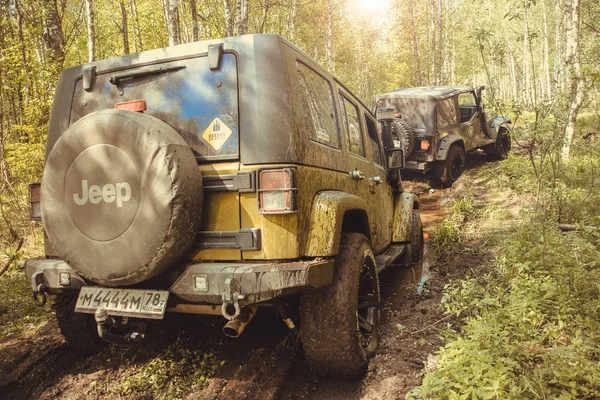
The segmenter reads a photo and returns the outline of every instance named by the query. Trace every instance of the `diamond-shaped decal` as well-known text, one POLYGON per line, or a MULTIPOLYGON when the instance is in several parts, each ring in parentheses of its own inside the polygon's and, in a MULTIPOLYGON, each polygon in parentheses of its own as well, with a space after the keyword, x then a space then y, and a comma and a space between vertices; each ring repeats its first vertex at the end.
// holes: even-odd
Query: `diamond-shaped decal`
POLYGON ((215 118, 203 133, 201 137, 217 151, 219 151, 224 144, 231 135, 233 131, 223 123, 219 118, 215 118))

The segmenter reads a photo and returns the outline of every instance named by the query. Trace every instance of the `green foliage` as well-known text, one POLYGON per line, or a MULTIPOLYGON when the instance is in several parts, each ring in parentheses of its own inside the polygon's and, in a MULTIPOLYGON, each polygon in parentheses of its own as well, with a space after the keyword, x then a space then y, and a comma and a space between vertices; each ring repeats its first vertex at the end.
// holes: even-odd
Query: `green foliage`
MULTIPOLYGON (((180 337, 176 342, 172 344, 164 351, 152 360, 140 366, 134 370, 133 374, 123 378, 115 390, 115 394, 131 397, 144 396, 149 396, 155 399, 175 399, 182 398, 185 394, 202 388, 218 369, 224 365, 226 361, 218 361, 215 353, 208 350, 194 349, 195 345, 190 338, 180 337)), ((209 341, 205 347, 210 350, 212 346, 209 341)))
POLYGON ((23 271, 15 270, 7 271, 0 279, 0 337, 7 337, 28 327, 47 320, 52 315, 52 311, 47 307, 43 308, 35 305, 32 299, 32 293, 27 279, 23 271))
MULTIPOLYGON (((437 369, 426 373, 421 386, 414 389, 408 397, 414 399, 481 399, 487 398, 510 399, 538 398, 591 399, 600 397, 600 234, 597 213, 600 191, 590 183, 599 158, 585 155, 572 157, 568 162, 559 164, 556 174, 549 168, 546 175, 555 177, 540 188, 531 162, 524 158, 512 157, 503 162, 484 166, 476 178, 485 178, 488 189, 513 187, 534 205, 519 214, 518 229, 506 230, 495 260, 466 278, 449 283, 444 290, 443 302, 446 312, 462 317, 462 328, 457 332, 449 330, 445 332, 446 344, 437 352, 437 369), (594 225, 574 232, 562 233, 557 226, 558 217, 585 225, 594 225), (531 195, 540 189, 538 198, 531 195)), ((454 243, 464 242, 470 226, 479 226, 481 237, 497 234, 492 227, 498 223, 493 212, 474 212, 478 207, 469 200, 462 199, 454 202, 452 215, 441 225, 442 237, 453 236, 456 231, 459 237, 454 243), (466 221, 466 223, 451 223, 446 221, 466 221)), ((444 247, 448 241, 438 240, 444 247)))

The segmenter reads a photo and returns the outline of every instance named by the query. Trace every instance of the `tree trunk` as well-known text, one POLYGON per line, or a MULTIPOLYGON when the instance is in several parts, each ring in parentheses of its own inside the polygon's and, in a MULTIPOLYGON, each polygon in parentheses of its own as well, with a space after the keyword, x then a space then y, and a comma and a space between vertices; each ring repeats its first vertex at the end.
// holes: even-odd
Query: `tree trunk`
POLYGON ((569 97, 570 103, 564 137, 562 152, 563 158, 568 158, 572 141, 578 113, 584 99, 584 95, 585 83, 582 76, 580 62, 579 36, 580 20, 580 0, 566 0, 564 12, 565 14, 565 36, 566 40, 565 53, 565 69, 568 73, 568 77, 570 90, 569 97))
POLYGON ((538 104, 537 83, 537 75, 535 67, 533 48, 532 41, 532 36, 530 32, 529 17, 528 11, 527 13, 526 11, 525 16, 527 35, 527 40, 529 48, 529 54, 531 58, 531 66, 532 78, 530 81, 532 84, 531 92, 532 96, 532 104, 535 108, 538 104))
POLYGON ((88 54, 88 62, 92 62, 95 61, 95 39, 94 16, 93 11, 92 0, 85 0, 86 13, 87 19, 87 32, 88 54))
POLYGON ((180 40, 179 29, 177 9, 178 7, 177 0, 168 0, 168 6, 167 14, 168 20, 167 19, 168 36, 168 42, 169 46, 174 46, 179 44, 180 40))
POLYGON ((288 23, 289 31, 289 37, 292 42, 295 40, 295 24, 297 9, 297 0, 292 0, 291 5, 289 11, 288 23))
POLYGON ((270 7, 270 3, 269 5, 268 3, 263 6, 263 13, 258 33, 264 33, 270 7))
POLYGON ((242 22, 242 29, 243 33, 241 34, 246 34, 248 31, 248 25, 249 13, 248 0, 241 0, 242 2, 241 16, 242 22))
POLYGON ((43 0, 42 7, 44 14, 44 23, 45 29, 43 35, 44 42, 48 50, 50 62, 59 70, 62 70, 64 59, 64 45, 65 43, 61 20, 58 13, 56 0, 43 0))
POLYGON ((225 35, 226 37, 233 36, 233 23, 231 13, 228 2, 228 0, 223 0, 224 6, 225 28, 225 35))
POLYGON ((143 51, 143 44, 141 35, 141 31, 139 22, 139 18, 137 8, 137 0, 132 0, 132 7, 133 15, 135 23, 134 25, 137 42, 136 47, 136 51, 143 51))
POLYGON ((127 12, 124 0, 120 0, 120 4, 122 20, 122 30, 123 44, 124 54, 130 54, 129 38, 128 33, 128 21, 127 12))
POLYGON ((414 82, 416 86, 422 86, 423 83, 420 60, 418 35, 416 23, 414 15, 414 0, 408 0, 408 11, 410 20, 412 41, 413 43, 413 51, 414 59, 416 64, 413 76, 414 82))
POLYGON ((542 0, 543 10, 543 17, 544 39, 544 62, 546 96, 547 101, 552 101, 552 92, 550 74, 549 49, 549 45, 548 28, 547 19, 546 0, 542 0))
POLYGON ((195 42, 199 40, 199 29, 198 18, 196 0, 190 0, 191 15, 192 31, 192 41, 195 42))
POLYGON ((531 103, 530 88, 530 67, 528 45, 529 40, 528 35, 528 29, 526 24, 524 28, 523 53, 524 80, 524 89, 523 96, 524 94, 523 102, 528 105, 532 104, 531 103))
POLYGON ((328 71, 332 73, 334 72, 333 61, 333 17, 332 19, 333 7, 332 0, 327 0, 327 27, 326 50, 325 54, 326 58, 326 66, 328 71))
POLYGON ((243 30, 242 23, 242 18, 241 14, 242 4, 242 0, 236 0, 235 15, 235 29, 236 35, 242 35, 242 28, 243 30))

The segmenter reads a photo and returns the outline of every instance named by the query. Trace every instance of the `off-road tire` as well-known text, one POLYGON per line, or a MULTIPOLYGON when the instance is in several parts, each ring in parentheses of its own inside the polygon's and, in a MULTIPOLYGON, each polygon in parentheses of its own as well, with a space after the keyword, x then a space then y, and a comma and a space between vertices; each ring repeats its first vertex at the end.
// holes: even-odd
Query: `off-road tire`
POLYGON ((397 136, 401 143, 401 148, 403 149, 405 157, 408 157, 414 152, 417 141, 417 135, 413 128, 404 120, 400 118, 396 118, 392 123, 392 132, 397 136))
POLYGON ((413 265, 423 260, 424 242, 423 227, 421 219, 420 214, 413 214, 411 220, 411 241, 410 245, 411 249, 411 259, 413 265))
POLYGON ((334 281, 330 286, 317 290, 309 290, 302 294, 300 306, 300 325, 301 337, 307 362, 319 376, 332 376, 342 378, 361 378, 367 371, 368 361, 378 346, 379 337, 380 307, 379 280, 377 275, 374 255, 366 237, 357 233, 343 233, 338 256, 336 258, 334 281), (368 346, 364 347, 363 340, 358 323, 359 280, 363 271, 368 271, 370 280, 373 284, 374 314, 372 336, 368 346))
POLYGON ((94 354, 107 344, 98 336, 97 325, 92 314, 76 313, 74 310, 77 299, 77 292, 60 295, 56 297, 55 303, 52 307, 55 311, 55 315, 61 332, 70 348, 85 356, 94 354))
POLYGON ((498 134, 500 135, 497 142, 493 144, 486 146, 484 150, 489 158, 496 161, 503 160, 507 158, 511 150, 512 142, 507 130, 503 128, 501 128, 498 134))
POLYGON ((466 156, 462 147, 456 144, 451 146, 450 150, 448 152, 446 160, 438 161, 434 167, 432 173, 432 177, 431 181, 432 185, 443 188, 449 188, 462 174, 466 160, 466 156))

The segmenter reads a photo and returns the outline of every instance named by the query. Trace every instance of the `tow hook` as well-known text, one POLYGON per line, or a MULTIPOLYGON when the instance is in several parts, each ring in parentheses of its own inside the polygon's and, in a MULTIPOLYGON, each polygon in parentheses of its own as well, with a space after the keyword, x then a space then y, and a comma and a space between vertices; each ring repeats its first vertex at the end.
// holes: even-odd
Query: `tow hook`
POLYGON ((110 343, 121 346, 125 345, 132 341, 144 338, 143 329, 134 329, 135 326, 127 327, 128 321, 125 317, 122 323, 117 323, 114 319, 110 317, 107 311, 103 309, 97 309, 94 315, 97 325, 98 334, 100 338, 110 343), (111 332, 111 328, 119 329, 120 328, 127 328, 124 334, 118 334, 111 332))
POLYGON ((47 297, 46 295, 47 289, 43 282, 44 282, 44 277, 43 272, 37 272, 32 275, 31 280, 31 288, 33 292, 33 301, 37 306, 42 307, 47 303, 47 297))
POLYGON ((256 313, 257 309, 257 305, 251 305, 243 308, 237 317, 229 321, 223 328, 223 333, 227 336, 232 338, 236 338, 240 336, 248 324, 256 313))
POLYGON ((33 292, 33 300, 36 305, 40 307, 43 307, 47 302, 47 297, 45 292, 46 288, 42 285, 40 285, 39 291, 33 292))

